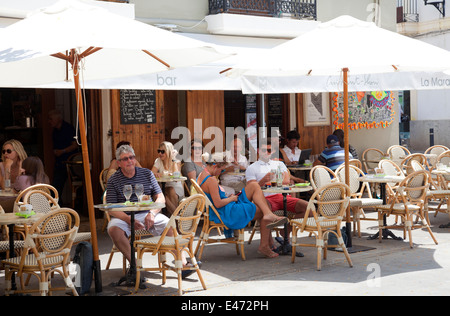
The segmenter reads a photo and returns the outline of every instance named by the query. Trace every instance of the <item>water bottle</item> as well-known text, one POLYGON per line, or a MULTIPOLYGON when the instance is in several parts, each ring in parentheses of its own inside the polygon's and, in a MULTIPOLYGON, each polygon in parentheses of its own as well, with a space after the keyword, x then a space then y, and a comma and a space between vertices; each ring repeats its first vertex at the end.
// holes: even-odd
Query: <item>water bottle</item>
POLYGON ((283 183, 283 175, 281 171, 280 167, 278 167, 277 172, 277 187, 281 187, 283 183))
POLYGON ((10 174, 7 170, 6 173, 4 183, 4 187, 6 192, 9 192, 11 189, 11 187, 10 174))

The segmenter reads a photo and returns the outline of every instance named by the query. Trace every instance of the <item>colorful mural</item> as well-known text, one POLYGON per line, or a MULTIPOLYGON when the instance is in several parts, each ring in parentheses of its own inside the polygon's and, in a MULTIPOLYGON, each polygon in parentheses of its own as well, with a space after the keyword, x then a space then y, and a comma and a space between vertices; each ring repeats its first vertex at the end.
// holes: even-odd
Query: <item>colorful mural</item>
MULTIPOLYGON (((395 121, 395 111, 393 110, 393 106, 396 100, 394 92, 390 91, 375 91, 371 92, 349 92, 349 128, 353 130, 365 128, 369 129, 376 128, 386 128, 395 121)), ((333 124, 338 128, 342 129, 343 127, 344 116, 343 111, 344 106, 343 101, 343 93, 334 93, 333 100, 333 124)))

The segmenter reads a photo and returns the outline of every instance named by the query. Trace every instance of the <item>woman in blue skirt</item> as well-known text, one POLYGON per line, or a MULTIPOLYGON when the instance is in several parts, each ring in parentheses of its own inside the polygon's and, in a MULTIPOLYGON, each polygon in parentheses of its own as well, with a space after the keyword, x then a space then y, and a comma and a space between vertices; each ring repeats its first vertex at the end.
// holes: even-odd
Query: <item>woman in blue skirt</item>
MULTIPOLYGON (((269 258, 273 258, 279 255, 272 251, 272 240, 270 230, 271 229, 287 222, 287 218, 276 216, 270 209, 260 187, 256 182, 248 184, 240 193, 227 197, 218 182, 217 178, 227 166, 224 155, 220 153, 212 154, 207 153, 202 156, 206 166, 199 176, 197 182, 216 208, 224 224, 230 229, 243 229, 251 220, 260 220, 261 225, 260 229, 261 233, 261 238, 258 252, 269 258)), ((210 220, 218 223, 220 222, 214 212, 210 212, 210 220)))

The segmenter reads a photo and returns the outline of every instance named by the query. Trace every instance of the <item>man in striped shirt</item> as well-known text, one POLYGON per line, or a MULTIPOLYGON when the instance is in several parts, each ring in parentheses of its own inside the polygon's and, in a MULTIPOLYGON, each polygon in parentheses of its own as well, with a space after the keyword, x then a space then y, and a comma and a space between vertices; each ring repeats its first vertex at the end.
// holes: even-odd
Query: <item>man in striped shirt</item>
MULTIPOLYGON (((132 147, 128 145, 122 145, 116 151, 116 157, 119 167, 118 171, 113 174, 108 180, 107 186, 106 199, 106 203, 121 203, 126 202, 123 192, 124 185, 131 185, 134 189, 134 185, 140 183, 144 185, 144 195, 150 196, 152 200, 158 203, 165 203, 165 198, 153 174, 149 169, 136 167, 135 153, 132 147)), ((130 215, 126 212, 111 212, 112 217, 108 227, 108 233, 116 246, 130 263, 131 257, 131 247, 128 238, 131 233, 131 228, 130 215)), ((156 236, 161 234, 164 230, 169 220, 166 216, 162 214, 160 209, 157 210, 145 211, 135 213, 135 217, 134 230, 146 229, 156 236)), ((133 193, 129 201, 138 202, 137 195, 133 193)))
MULTIPOLYGON (((324 165, 333 171, 335 171, 341 164, 345 162, 345 152, 344 148, 340 147, 339 139, 334 135, 329 135, 327 138, 327 148, 323 151, 313 165, 320 165, 320 164, 324 165)), ((350 152, 349 154, 349 159, 353 158, 350 152)))

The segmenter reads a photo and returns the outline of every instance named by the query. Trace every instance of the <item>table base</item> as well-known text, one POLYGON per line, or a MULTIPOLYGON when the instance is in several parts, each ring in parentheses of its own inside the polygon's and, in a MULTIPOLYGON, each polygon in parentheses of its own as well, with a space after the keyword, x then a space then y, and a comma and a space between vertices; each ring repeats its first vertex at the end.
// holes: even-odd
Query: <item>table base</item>
MULTIPOLYGON (((366 251, 376 250, 376 248, 374 247, 370 247, 358 245, 352 245, 352 247, 348 247, 346 248, 348 253, 350 254, 355 253, 366 251)), ((341 248, 328 248, 328 250, 338 252, 343 252, 343 249, 341 248)))
MULTIPOLYGON (((393 240, 402 241, 403 241, 403 238, 399 237, 398 237, 391 231, 387 229, 383 229, 382 232, 382 239, 388 239, 390 236, 393 240)), ((368 236, 368 240, 374 240, 379 238, 379 232, 376 233, 376 234, 369 237, 368 236)))
MULTIPOLYGON (((292 245, 289 243, 285 244, 285 241, 280 237, 276 237, 275 240, 281 245, 273 251, 278 254, 281 255, 291 255, 292 253, 292 245)), ((304 257, 304 254, 300 252, 296 252, 296 257, 300 257, 300 258, 304 257)))
MULTIPOLYGON (((136 273, 130 272, 129 271, 126 275, 121 278, 120 279, 118 282, 114 282, 109 285, 112 287, 120 287, 118 286, 134 287, 136 284, 136 273)), ((144 278, 143 280, 142 278, 139 284, 139 289, 146 289, 145 282, 144 278)))

